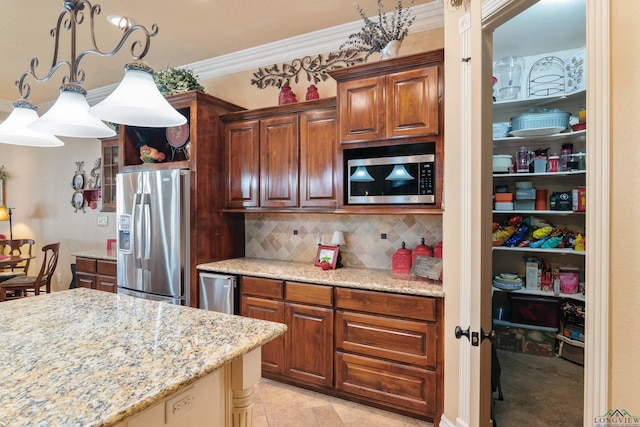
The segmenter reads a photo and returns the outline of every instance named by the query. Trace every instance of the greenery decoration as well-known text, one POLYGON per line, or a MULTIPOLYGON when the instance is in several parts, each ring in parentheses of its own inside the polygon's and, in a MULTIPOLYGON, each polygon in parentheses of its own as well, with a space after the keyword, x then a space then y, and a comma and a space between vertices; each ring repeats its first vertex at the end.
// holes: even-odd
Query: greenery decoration
POLYGON ((0 165, 0 181, 7 181, 9 177, 7 171, 6 173, 5 167, 4 165, 0 165))
POLYGON ((340 47, 340 49, 350 49, 359 52, 367 52, 365 59, 375 52, 381 52, 390 41, 395 40, 401 41, 407 36, 409 28, 415 19, 410 13, 410 8, 414 0, 412 0, 408 7, 403 7, 403 0, 397 0, 397 4, 390 18, 384 12, 384 8, 382 0, 377 0, 378 10, 378 20, 368 18, 363 10, 358 3, 355 3, 355 7, 365 23, 360 32, 349 35, 348 39, 340 47))
POLYGON ((176 94, 194 90, 204 90, 204 88, 199 82, 196 76, 191 69, 168 68, 164 70, 155 71, 153 77, 157 87, 164 96, 176 94))
POLYGON ((261 89, 271 86, 275 86, 281 88, 283 84, 292 80, 296 83, 299 81, 299 74, 303 72, 306 73, 307 80, 316 84, 329 78, 327 71, 353 65, 363 61, 358 51, 341 51, 337 52, 330 52, 326 57, 320 54, 315 57, 307 56, 301 59, 294 59, 291 63, 275 64, 272 66, 259 68, 259 70, 253 74, 254 78, 250 83, 261 89))

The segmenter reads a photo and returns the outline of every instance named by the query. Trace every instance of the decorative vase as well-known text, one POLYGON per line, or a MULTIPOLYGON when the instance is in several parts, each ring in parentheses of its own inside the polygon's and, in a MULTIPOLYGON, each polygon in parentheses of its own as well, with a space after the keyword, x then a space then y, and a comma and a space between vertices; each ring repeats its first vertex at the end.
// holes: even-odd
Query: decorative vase
POLYGON ((398 56, 400 47, 402 42, 399 40, 392 40, 385 46, 381 52, 381 58, 379 59, 384 59, 396 57, 398 56))

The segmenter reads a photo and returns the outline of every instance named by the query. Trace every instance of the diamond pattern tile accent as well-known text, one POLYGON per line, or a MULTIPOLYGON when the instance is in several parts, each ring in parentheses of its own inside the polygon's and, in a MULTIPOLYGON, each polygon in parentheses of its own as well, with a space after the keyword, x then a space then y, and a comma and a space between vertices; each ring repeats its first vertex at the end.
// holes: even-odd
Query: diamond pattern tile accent
POLYGON ((391 269, 391 256, 401 247, 403 240, 409 249, 415 248, 424 237, 426 245, 433 246, 442 239, 442 217, 437 215, 349 215, 290 213, 261 213, 245 213, 246 244, 245 255, 249 257, 304 262, 313 262, 316 254, 318 235, 324 244, 330 244, 333 231, 344 231, 346 244, 343 248, 343 264, 354 267, 391 269), (381 239, 381 233, 386 233, 388 239, 381 239), (298 230, 298 234, 294 236, 294 230, 298 230))

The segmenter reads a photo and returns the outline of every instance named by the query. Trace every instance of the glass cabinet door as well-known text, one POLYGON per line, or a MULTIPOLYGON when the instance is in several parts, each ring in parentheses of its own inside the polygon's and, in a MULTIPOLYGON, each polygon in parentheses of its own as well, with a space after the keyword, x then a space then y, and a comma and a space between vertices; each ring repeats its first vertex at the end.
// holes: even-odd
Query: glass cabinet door
POLYGON ((102 140, 102 185, 101 189, 102 197, 102 207, 101 211, 106 212, 115 212, 116 204, 116 175, 119 171, 118 136, 111 138, 102 140))

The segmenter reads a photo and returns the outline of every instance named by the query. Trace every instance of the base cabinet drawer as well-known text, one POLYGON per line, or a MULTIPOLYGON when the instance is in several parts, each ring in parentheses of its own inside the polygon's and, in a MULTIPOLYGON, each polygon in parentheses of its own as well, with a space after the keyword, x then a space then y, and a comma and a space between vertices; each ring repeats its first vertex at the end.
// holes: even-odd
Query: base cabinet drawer
POLYGON ((90 274, 76 273, 76 286, 79 287, 84 287, 90 289, 94 289, 95 287, 95 280, 96 276, 94 274, 90 274))
POLYGON ((337 390, 374 401, 381 405, 397 409, 402 409, 423 416, 434 417, 436 410, 436 376, 435 372, 401 364, 355 355, 336 352, 336 386, 337 390))
POLYGON ((436 368, 436 325, 424 322, 402 319, 391 318, 336 310, 336 349, 420 366, 418 367, 436 368))
POLYGON ((116 277, 112 276, 97 275, 95 278, 95 289, 104 291, 108 292, 117 293, 117 288, 116 277))

